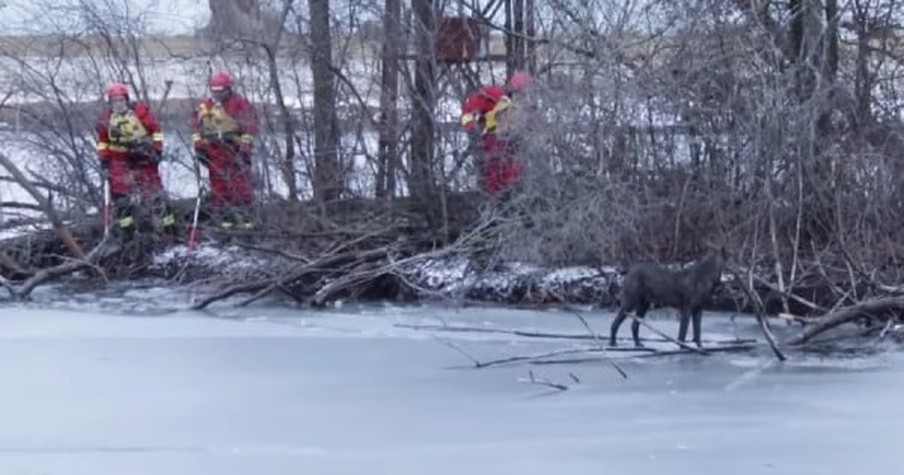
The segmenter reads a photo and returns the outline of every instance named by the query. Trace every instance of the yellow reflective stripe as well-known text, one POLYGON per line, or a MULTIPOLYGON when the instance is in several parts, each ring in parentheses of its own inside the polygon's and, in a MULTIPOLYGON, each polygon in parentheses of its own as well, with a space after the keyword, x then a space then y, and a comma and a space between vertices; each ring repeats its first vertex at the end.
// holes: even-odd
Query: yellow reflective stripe
POLYGON ((243 134, 239 136, 239 141, 246 144, 252 144, 254 140, 254 136, 249 134, 243 134))
POLYGON ((124 152, 128 150, 126 146, 117 145, 106 142, 99 142, 96 148, 98 152, 108 151, 107 150, 115 152, 124 152))
POLYGON ((165 226, 170 226, 174 224, 175 224, 175 216, 172 214, 168 214, 162 218, 162 224, 165 226))
POLYGON ((195 143, 200 142, 202 138, 200 133, 193 133, 192 135, 192 139, 193 143, 195 143))
POLYGON ((474 115, 470 113, 466 113, 461 116, 461 125, 466 126, 475 120, 474 115))
POLYGON ((119 221, 119 226, 122 228, 127 228, 133 225, 134 221, 134 220, 132 216, 128 216, 121 218, 119 221))
POLYGON ((161 141, 164 139, 164 135, 162 132, 159 132, 152 134, 152 140, 155 141, 161 141))

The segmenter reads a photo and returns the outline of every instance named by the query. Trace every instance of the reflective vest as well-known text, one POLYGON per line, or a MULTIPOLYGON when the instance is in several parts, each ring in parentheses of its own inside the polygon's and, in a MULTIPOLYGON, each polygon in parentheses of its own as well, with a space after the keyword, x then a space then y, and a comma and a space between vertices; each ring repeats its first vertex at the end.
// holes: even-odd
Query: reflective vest
POLYGON ((493 108, 484 115, 484 133, 504 133, 511 130, 513 125, 512 120, 514 109, 514 102, 507 96, 503 96, 497 102, 493 108))
POLYGON ((218 103, 210 107, 206 104, 201 104, 198 111, 198 119, 200 123, 200 131, 202 135, 212 135, 233 134, 239 132, 239 126, 235 119, 226 111, 222 104, 218 103))
POLYGON ((150 138, 147 130, 133 110, 130 109, 123 113, 114 113, 110 116, 108 128, 109 146, 109 150, 115 152, 126 152, 143 141, 150 145, 150 138))
POLYGON ((515 136, 529 133, 527 115, 528 108, 522 103, 513 100, 507 96, 503 96, 497 102, 483 117, 484 133, 493 133, 504 136, 515 136))

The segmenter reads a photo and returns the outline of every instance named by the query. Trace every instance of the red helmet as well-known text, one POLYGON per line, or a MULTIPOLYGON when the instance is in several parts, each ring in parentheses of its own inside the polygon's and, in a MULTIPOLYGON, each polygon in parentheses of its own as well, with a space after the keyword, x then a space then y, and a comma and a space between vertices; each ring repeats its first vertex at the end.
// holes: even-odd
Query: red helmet
POLYGON ((232 78, 227 72, 219 71, 214 73, 213 73, 209 80, 209 86, 212 91, 218 91, 233 87, 232 86, 232 78))
POLYGON ((522 91, 532 85, 533 81, 532 77, 529 72, 523 71, 515 71, 510 78, 508 82, 508 87, 515 91, 522 91))
POLYGON ((112 100, 115 97, 123 97, 128 98, 129 96, 128 89, 126 85, 121 83, 114 83, 109 85, 106 92, 106 96, 108 101, 112 100))

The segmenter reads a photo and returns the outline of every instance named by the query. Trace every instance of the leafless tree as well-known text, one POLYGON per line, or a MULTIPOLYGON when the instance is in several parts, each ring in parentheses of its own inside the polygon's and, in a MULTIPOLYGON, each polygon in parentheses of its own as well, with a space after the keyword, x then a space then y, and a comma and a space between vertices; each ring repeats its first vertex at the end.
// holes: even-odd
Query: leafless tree
POLYGON ((331 36, 330 0, 313 0, 309 2, 311 33, 311 66, 313 82, 314 108, 314 177, 312 185, 314 192, 314 198, 320 202, 330 202, 340 197, 343 188, 342 177, 339 172, 338 155, 340 140, 336 111, 335 80, 332 63, 333 50, 331 36))

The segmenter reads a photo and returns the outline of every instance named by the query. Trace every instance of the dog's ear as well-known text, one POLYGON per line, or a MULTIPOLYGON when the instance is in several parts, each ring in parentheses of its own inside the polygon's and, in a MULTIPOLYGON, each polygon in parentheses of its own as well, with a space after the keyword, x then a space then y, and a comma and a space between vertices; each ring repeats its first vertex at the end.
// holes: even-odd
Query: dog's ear
POLYGON ((719 256, 722 257, 722 261, 727 266, 731 265, 732 260, 732 256, 730 251, 729 251, 727 246, 723 244, 719 246, 719 256))
POLYGON ((731 256, 726 245, 722 242, 718 242, 718 243, 708 239, 704 239, 703 242, 705 248, 708 254, 720 257, 725 263, 729 262, 731 256))
POLYGON ((717 251, 724 262, 729 262, 731 257, 727 247, 724 245, 720 245, 717 251))
POLYGON ((720 252, 721 245, 705 237, 702 241, 702 245, 707 254, 716 254, 720 252))

